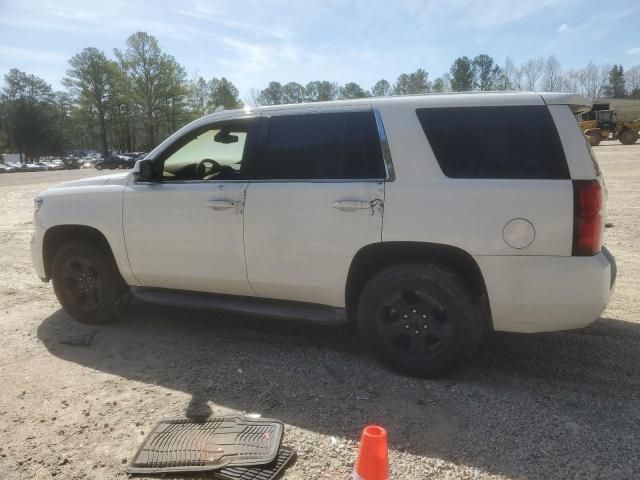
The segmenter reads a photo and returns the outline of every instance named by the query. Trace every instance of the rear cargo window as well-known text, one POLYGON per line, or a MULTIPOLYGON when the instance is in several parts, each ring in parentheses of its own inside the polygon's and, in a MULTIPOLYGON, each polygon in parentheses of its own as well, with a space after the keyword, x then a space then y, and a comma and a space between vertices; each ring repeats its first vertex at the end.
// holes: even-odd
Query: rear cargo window
POLYGON ((417 110, 417 115, 443 173, 450 178, 514 179, 570 179, 568 167, 557 129, 546 106, 507 106, 498 107, 425 108, 417 110))

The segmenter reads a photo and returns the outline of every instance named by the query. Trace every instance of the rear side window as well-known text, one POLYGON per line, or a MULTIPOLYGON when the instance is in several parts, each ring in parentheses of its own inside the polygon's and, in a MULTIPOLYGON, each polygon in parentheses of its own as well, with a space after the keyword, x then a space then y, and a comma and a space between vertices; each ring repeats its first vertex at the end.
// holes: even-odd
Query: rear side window
POLYGON ((267 131, 262 133, 257 155, 250 169, 250 177, 256 179, 385 179, 385 172, 379 137, 373 112, 349 112, 275 116, 270 118, 267 131))
POLYGON ((509 106, 497 107, 430 108, 417 110, 417 115, 443 173, 450 178, 485 179, 569 179, 570 175, 559 136, 551 115, 546 106, 509 106))

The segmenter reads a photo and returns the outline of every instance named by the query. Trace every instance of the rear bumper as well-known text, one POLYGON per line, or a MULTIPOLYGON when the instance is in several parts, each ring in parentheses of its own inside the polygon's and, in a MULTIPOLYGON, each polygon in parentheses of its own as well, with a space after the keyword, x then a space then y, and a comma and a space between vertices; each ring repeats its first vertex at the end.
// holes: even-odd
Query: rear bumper
POLYGON ((615 260, 607 249, 603 248, 601 253, 591 257, 519 256, 477 256, 476 260, 481 268, 487 289, 492 314, 494 330, 501 331, 528 333, 567 330, 585 327, 598 318, 608 303, 614 288, 617 271, 615 260))

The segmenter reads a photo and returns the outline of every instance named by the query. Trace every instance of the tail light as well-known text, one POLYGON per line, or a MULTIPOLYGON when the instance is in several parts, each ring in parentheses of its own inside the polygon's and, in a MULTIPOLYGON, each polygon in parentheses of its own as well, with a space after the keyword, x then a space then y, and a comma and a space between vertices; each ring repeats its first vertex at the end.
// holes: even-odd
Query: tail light
POLYGON ((573 180, 574 212, 574 218, 572 252, 572 256, 592 256, 599 252, 601 248, 602 238, 602 219, 601 215, 602 203, 602 192, 600 184, 598 180, 573 180))

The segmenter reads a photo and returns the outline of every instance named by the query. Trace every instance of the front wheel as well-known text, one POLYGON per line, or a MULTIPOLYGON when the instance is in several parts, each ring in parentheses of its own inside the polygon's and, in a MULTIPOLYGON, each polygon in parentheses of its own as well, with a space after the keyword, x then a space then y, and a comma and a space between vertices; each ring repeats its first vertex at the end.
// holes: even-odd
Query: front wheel
POLYGON ((620 136, 619 139, 622 144, 626 145, 630 145, 634 144, 637 140, 639 135, 637 134, 639 133, 634 130, 630 129, 626 129, 620 136))
POLYGON ((362 338, 377 358, 399 372, 420 377, 436 377, 447 373, 462 360, 472 355, 478 347, 484 331, 482 319, 478 313, 481 309, 466 285, 451 271, 433 264, 419 265, 411 264, 390 267, 379 272, 367 284, 360 298, 358 309, 358 327, 362 338))
POLYGON ((102 165, 97 165, 96 168, 97 170, 101 170, 103 169, 102 165))
POLYGON ((125 286, 110 256, 103 251, 87 243, 73 241, 65 244, 59 249, 54 258, 52 266, 52 280, 55 293, 61 305, 73 318, 82 323, 91 324, 103 324, 113 320, 115 307, 117 302, 124 291, 125 286))
POLYGON ((601 139, 600 135, 589 135, 587 136, 590 146, 596 146, 600 144, 601 140, 601 139))

